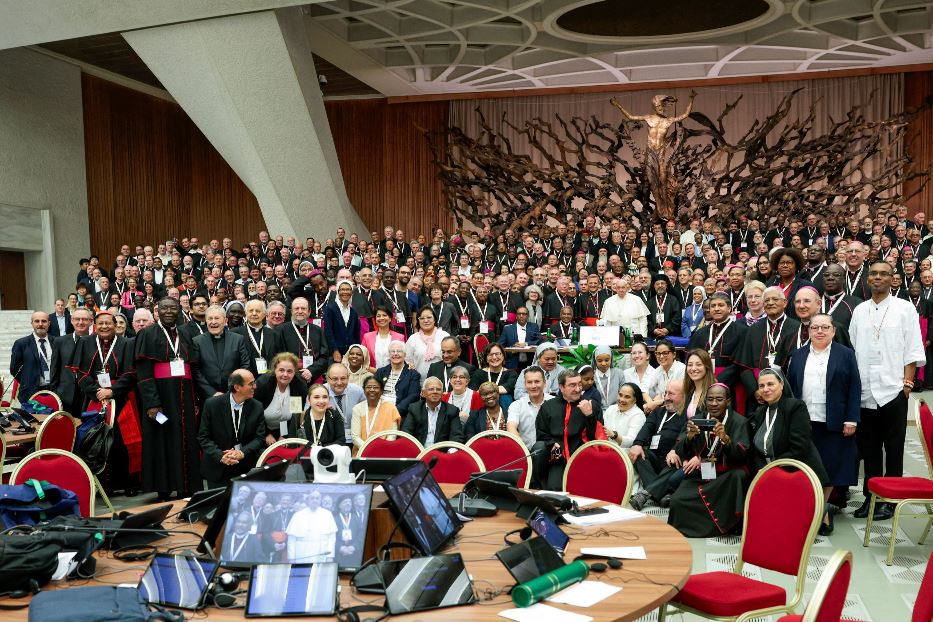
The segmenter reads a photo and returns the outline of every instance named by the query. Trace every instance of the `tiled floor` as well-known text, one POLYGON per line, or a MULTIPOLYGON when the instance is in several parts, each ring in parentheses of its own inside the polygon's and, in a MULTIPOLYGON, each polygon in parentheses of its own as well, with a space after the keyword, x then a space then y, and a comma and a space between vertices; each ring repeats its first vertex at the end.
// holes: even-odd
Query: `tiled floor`
MULTIPOLYGON (((899 525, 893 566, 885 565, 888 539, 891 533, 891 520, 873 524, 871 544, 867 549, 861 545, 866 521, 850 516, 863 502, 861 491, 852 488, 852 497, 844 513, 836 515, 834 533, 828 538, 819 537, 813 547, 807 575, 807 598, 827 561, 836 549, 846 549, 853 553, 854 571, 843 616, 844 620, 860 620, 868 622, 908 622, 926 564, 933 550, 933 532, 923 546, 916 544, 925 521, 916 519, 903 519, 899 525)), ((732 569, 738 550, 739 537, 692 539, 694 572, 732 569)), ((905 455, 905 470, 908 475, 928 476, 927 469, 916 428, 911 424, 908 428, 905 455)), ((744 574, 756 578, 763 578, 793 590, 793 581, 768 571, 762 572, 759 568, 746 566, 744 574)), ((132 498, 116 497, 112 500, 118 510, 154 501, 148 494, 132 498)), ((666 520, 668 511, 651 505, 645 511, 666 520)), ((693 616, 674 613, 667 618, 677 622, 700 619, 693 616)), ((638 622, 656 621, 656 612, 642 618, 638 622)), ((926 396, 933 401, 933 394, 927 392, 926 396)))

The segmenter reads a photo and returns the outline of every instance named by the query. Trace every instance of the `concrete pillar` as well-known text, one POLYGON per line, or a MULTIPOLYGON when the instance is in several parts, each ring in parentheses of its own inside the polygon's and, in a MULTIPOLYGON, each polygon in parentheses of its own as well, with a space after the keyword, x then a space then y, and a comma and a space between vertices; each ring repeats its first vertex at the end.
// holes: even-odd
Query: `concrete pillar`
POLYGON ((290 8, 206 20, 122 33, 127 41, 255 195, 271 234, 324 237, 331 236, 338 226, 363 233, 367 229, 347 198, 300 9, 290 8))

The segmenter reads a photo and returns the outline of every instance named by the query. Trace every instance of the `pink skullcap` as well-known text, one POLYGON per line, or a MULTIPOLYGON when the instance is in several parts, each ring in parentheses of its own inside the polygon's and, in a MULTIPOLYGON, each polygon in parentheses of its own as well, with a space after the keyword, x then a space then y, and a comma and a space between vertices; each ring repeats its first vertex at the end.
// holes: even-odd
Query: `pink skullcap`
POLYGON ((715 387, 721 387, 727 390, 727 393, 730 389, 726 384, 719 382, 713 384, 710 388, 715 387))
POLYGON ((820 296, 820 292, 813 286, 809 285, 806 285, 801 287, 798 291, 806 290, 808 289, 813 291, 818 297, 820 296))

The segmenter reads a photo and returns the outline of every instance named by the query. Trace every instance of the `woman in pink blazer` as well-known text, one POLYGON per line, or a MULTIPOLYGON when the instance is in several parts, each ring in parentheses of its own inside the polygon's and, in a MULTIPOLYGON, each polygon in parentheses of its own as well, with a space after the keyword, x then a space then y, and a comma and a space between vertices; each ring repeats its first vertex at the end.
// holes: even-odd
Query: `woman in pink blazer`
POLYGON ((380 306, 375 309, 374 321, 377 329, 362 335, 362 345, 369 350, 371 365, 377 369, 389 364, 388 352, 389 344, 393 341, 405 342, 404 335, 390 329, 392 313, 388 308, 380 306))

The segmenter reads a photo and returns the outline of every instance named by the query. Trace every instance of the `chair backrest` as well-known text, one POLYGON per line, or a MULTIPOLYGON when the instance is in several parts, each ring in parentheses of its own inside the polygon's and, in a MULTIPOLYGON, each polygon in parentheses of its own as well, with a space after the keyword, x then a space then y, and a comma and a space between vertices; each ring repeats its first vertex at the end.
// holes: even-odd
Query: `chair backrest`
POLYGON ((530 454, 527 448, 520 438, 509 432, 494 430, 487 430, 472 437, 466 444, 478 454, 488 470, 494 470, 505 465, 510 464, 506 469, 521 469, 522 473, 519 479, 519 487, 528 488, 530 483, 532 470, 532 462, 530 454))
POLYGON ((931 555, 921 582, 917 598, 915 602, 912 618, 912 622, 928 622, 933 619, 933 555, 931 555))
POLYGON ((33 400, 44 406, 50 408, 54 411, 58 411, 62 410, 62 403, 59 397, 54 392, 46 390, 40 390, 33 394, 27 401, 33 400))
POLYGON ((434 457, 439 460, 431 472, 438 483, 465 484, 474 472, 486 471, 486 467, 478 454, 472 449, 460 443, 446 441, 437 443, 424 450, 417 458, 427 463, 434 457), (450 453, 451 448, 458 450, 450 453))
POLYGON ((36 450, 49 449, 57 449, 73 452, 76 436, 76 428, 75 421, 67 412, 59 411, 48 416, 42 423, 37 434, 35 445, 36 450))
POLYGON ((474 336, 473 341, 474 349, 476 356, 476 366, 481 367, 485 365, 485 362, 483 354, 487 346, 490 342, 488 335, 479 333, 474 336))
POLYGON ((801 461, 782 459, 772 462, 758 472, 746 495, 743 537, 740 555, 735 568, 735 573, 741 573, 743 564, 748 563, 797 578, 797 591, 789 606, 795 607, 802 600, 807 561, 824 511, 822 487, 813 470, 801 461))
POLYGON ((594 440, 584 444, 573 453, 567 463, 563 479, 563 490, 570 494, 594 498, 621 505, 627 505, 634 479, 634 469, 626 453, 617 444, 603 440, 594 440))
POLYGON ((264 450, 257 460, 256 467, 260 467, 275 459, 277 463, 280 459, 293 460, 307 442, 304 438, 284 438, 275 442, 264 450))
POLYGON ((81 515, 85 517, 95 516, 95 497, 96 491, 94 478, 88 467, 78 456, 66 451, 55 449, 45 449, 29 454, 15 468, 10 479, 11 484, 19 484, 31 479, 44 480, 75 493, 78 497, 81 515))
POLYGON ((838 622, 841 618, 850 582, 852 569, 852 555, 850 551, 838 550, 833 555, 822 572, 814 588, 813 594, 805 609, 801 622, 838 622))
POLYGON ((916 426, 919 434, 925 457, 928 470, 929 477, 933 479, 933 413, 925 400, 921 398, 917 398, 916 426))
POLYGON ((385 430, 369 436, 357 455, 362 458, 417 458, 424 451, 424 447, 416 438, 409 434, 398 430, 385 430))

